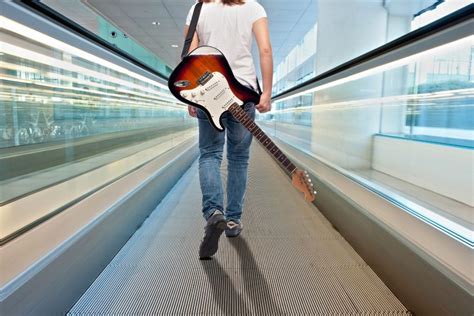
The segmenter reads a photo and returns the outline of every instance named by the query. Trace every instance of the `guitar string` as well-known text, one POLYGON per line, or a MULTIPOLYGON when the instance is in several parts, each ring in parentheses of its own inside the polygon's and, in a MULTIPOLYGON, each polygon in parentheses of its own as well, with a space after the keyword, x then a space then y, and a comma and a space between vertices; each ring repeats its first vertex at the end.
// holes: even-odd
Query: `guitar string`
POLYGON ((283 165, 287 171, 291 174, 297 169, 291 161, 287 157, 278 147, 263 131, 236 102, 229 107, 229 111, 254 135, 257 139, 275 158, 279 163, 283 165))

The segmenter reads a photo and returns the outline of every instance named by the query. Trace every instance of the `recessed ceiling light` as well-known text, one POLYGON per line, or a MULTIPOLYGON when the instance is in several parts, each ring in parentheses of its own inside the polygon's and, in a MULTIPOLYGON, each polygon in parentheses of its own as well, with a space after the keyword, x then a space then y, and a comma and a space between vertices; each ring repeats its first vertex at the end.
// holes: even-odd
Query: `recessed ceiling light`
POLYGON ((160 22, 154 21, 151 23, 154 25, 160 25, 160 22))
POLYGON ((172 44, 171 47, 176 48, 180 47, 179 46, 175 44, 172 44))

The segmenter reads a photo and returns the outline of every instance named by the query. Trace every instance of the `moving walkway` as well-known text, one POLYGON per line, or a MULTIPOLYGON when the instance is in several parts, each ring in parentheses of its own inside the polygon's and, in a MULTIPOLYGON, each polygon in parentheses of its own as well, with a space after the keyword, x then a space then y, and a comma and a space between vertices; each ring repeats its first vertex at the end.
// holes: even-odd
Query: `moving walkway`
POLYGON ((295 164, 309 172, 318 191, 314 204, 308 204, 292 186, 288 177, 255 141, 253 145, 242 237, 222 240, 214 261, 198 261, 197 251, 203 231, 197 170, 197 131, 195 123, 167 91, 165 76, 105 42, 36 3, 31 6, 24 1, 1 2, 2 28, 0 131, 0 246, 0 315, 185 314, 325 315, 329 314, 420 315, 472 315, 472 206, 469 197, 469 158, 472 152, 469 141, 454 143, 416 135, 423 127, 407 124, 420 113, 448 105, 472 111, 472 87, 409 94, 388 84, 401 82, 427 58, 466 48, 472 40, 473 5, 275 96, 275 111, 256 119, 295 164), (386 94, 360 96, 360 90, 378 83, 386 94))

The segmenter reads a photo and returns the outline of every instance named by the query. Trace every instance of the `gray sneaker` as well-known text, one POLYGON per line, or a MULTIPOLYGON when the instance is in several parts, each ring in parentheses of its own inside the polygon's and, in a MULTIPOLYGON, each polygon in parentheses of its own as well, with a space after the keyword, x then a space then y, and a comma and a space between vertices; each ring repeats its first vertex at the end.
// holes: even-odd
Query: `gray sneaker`
POLYGON ((243 224, 239 222, 239 223, 231 220, 227 222, 227 228, 226 226, 225 232, 226 236, 230 238, 239 236, 241 232, 243 229, 243 224))
POLYGON ((199 253, 200 260, 208 260, 217 252, 219 239, 221 235, 227 226, 224 215, 221 211, 217 210, 208 218, 205 228, 205 234, 200 246, 199 253))

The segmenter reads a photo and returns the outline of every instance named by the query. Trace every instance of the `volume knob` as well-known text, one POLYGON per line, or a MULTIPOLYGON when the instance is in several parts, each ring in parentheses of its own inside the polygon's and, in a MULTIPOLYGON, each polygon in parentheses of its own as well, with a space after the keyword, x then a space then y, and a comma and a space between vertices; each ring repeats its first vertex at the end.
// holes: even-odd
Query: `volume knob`
POLYGON ((197 96, 198 95, 194 92, 192 92, 191 95, 193 98, 197 96))

